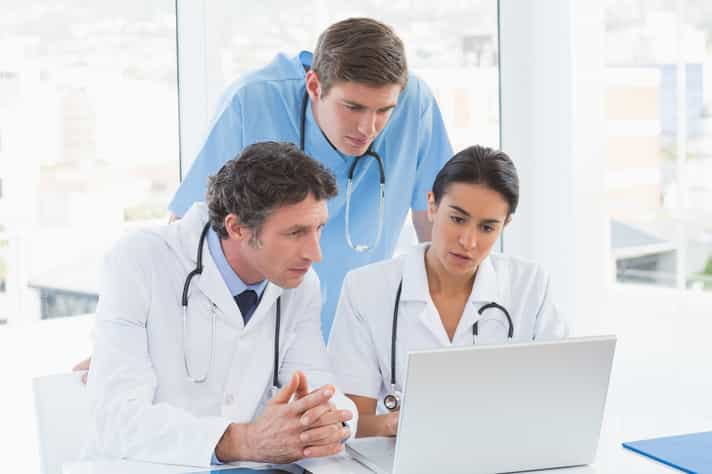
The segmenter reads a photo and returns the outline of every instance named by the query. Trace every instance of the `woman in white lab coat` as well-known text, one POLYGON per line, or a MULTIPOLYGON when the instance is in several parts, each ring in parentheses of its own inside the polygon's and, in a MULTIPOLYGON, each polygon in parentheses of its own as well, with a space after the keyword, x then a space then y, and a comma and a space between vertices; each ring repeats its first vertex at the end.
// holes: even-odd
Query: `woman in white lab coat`
POLYGON ((357 436, 392 436, 396 434, 400 393, 403 388, 407 352, 414 350, 566 337, 566 324, 553 303, 547 275, 534 263, 508 255, 492 253, 492 249, 516 210, 519 193, 518 177, 512 161, 505 153, 475 145, 458 153, 440 171, 428 196, 428 217, 432 224, 432 242, 417 245, 407 254, 351 271, 345 278, 328 347, 333 366, 342 389, 355 403, 359 412, 357 436), (395 358, 390 357, 395 343, 395 358))

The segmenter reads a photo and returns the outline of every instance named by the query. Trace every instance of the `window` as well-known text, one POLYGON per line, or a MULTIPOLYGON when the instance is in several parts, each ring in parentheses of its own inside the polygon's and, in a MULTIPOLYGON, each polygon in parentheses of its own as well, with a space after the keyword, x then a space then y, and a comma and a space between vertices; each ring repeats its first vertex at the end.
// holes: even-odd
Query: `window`
MULTIPOLYGON (((375 18, 392 26, 405 43, 409 68, 428 83, 438 101, 454 151, 476 143, 499 148, 498 6, 496 0, 475 0, 451 3, 445 2, 434 8, 431 1, 391 2, 378 0, 365 3, 340 1, 318 3, 316 11, 305 14, 304 4, 284 1, 270 1, 257 4, 227 0, 216 0, 205 4, 204 10, 191 11, 191 16, 204 15, 204 26, 194 37, 182 38, 194 45, 204 40, 204 51, 183 67, 187 72, 205 71, 204 76, 195 80, 202 84, 204 103, 196 106, 206 111, 203 119, 193 113, 182 115, 183 143, 190 144, 183 148, 183 169, 188 169, 198 150, 221 95, 229 84, 247 72, 266 65, 280 51, 294 56, 301 50, 313 50, 319 33, 330 24, 349 17, 364 16, 375 18)), ((415 241, 415 233, 408 218, 398 246, 397 253, 415 241)), ((201 91, 193 91, 188 100, 195 100, 201 91)), ((184 2, 178 4, 189 8, 197 8, 184 2)), ((182 111, 186 101, 182 99, 182 111)))
POLYGON ((623 2, 608 1, 606 12, 606 116, 608 128, 606 154, 606 190, 610 219, 611 251, 615 265, 617 281, 702 290, 712 288, 712 136, 712 9, 706 2, 694 0, 673 2, 636 0, 623 2))
POLYGON ((302 50, 313 50, 319 33, 331 23, 353 16, 369 16, 389 24, 404 41, 410 69, 426 81, 436 95, 455 151, 476 143, 497 147, 499 143, 499 121, 497 4, 496 0, 480 0, 441 4, 435 10, 431 1, 406 2, 371 1, 365 4, 344 1, 322 2, 316 14, 305 14, 303 4, 283 1, 268 1, 245 8, 245 3, 228 0, 218 0, 206 4, 206 34, 208 101, 211 114, 224 89, 245 72, 264 66, 279 52, 295 54, 302 50))
POLYGON ((8 242, 6 254, 9 262, 7 297, 0 302, 0 314, 11 314, 13 318, 35 319, 92 312, 96 301, 96 275, 101 257, 124 231, 152 220, 166 220, 167 204, 179 179, 175 2, 171 0, 114 2, 69 3, 59 6, 53 1, 26 2, 11 0, 4 10, 13 12, 0 18, 0 57, 4 58, 0 75, 0 122, 2 129, 0 172, 1 186, 0 217, 8 242))

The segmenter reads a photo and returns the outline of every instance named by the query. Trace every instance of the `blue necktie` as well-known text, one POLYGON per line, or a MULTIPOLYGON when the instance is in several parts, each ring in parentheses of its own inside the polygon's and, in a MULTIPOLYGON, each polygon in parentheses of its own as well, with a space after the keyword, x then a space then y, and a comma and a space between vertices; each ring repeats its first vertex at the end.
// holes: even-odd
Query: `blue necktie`
POLYGON ((258 298, 256 292, 250 289, 247 289, 238 295, 234 297, 235 301, 240 309, 245 325, 248 322, 256 306, 258 298))

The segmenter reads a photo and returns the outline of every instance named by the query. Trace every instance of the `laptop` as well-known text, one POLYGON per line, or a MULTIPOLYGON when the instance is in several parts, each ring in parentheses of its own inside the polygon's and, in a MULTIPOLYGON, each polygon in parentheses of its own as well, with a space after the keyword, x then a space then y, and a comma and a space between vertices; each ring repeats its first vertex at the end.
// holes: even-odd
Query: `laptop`
POLYGON ((408 354, 404 395, 396 438, 362 438, 349 443, 346 448, 353 458, 378 473, 408 474, 422 472, 439 472, 476 474, 510 472, 590 464, 595 460, 616 341, 615 335, 550 341, 416 351, 408 354))

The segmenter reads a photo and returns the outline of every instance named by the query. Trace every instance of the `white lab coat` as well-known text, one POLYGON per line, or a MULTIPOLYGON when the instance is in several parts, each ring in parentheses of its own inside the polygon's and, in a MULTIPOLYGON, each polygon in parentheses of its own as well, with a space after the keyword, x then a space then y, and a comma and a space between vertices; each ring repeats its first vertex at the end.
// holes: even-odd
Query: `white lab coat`
MULTIPOLYGON (((470 296, 451 343, 430 296, 424 259, 424 253, 429 244, 415 246, 408 254, 353 270, 345 278, 328 346, 328 351, 341 389, 346 393, 382 400, 384 395, 390 392, 392 325, 397 288, 402 277, 403 284, 399 310, 396 349, 396 388, 402 391, 408 351, 448 347, 469 346, 475 343, 472 332, 473 324, 479 320, 477 344, 503 343, 507 341, 508 324, 505 315, 497 309, 486 309, 480 317, 478 310, 486 303, 495 302, 505 307, 509 312, 514 326, 513 341, 526 341, 566 337, 567 330, 564 320, 552 301, 548 278, 538 265, 520 259, 502 254, 491 254, 480 264, 470 296)), ((384 409, 379 402, 379 412, 384 409)))
MULTIPOLYGON (((279 378, 280 384, 286 383, 296 369, 304 371, 311 389, 334 381, 320 331, 320 294, 318 276, 310 269, 300 287, 286 290, 269 283, 259 304, 246 327, 235 302, 210 254, 207 243, 203 247, 203 273, 192 280, 189 293, 188 324, 184 346, 181 296, 185 277, 196 265, 196 254, 201 232, 208 218, 205 204, 195 204, 180 221, 152 230, 141 231, 120 240, 106 258, 100 282, 100 298, 96 314, 95 348, 88 384, 93 401, 93 422, 85 449, 85 458, 122 458, 163 463, 203 466, 210 464, 214 448, 230 422, 249 422, 259 414, 269 397, 272 380, 276 299, 281 296, 281 315, 279 378), (192 377, 202 377, 209 362, 211 307, 216 315, 214 358, 206 383, 197 384, 187 380, 183 357, 186 350, 192 377)), ((357 412, 352 402, 338 391, 333 400, 338 408, 357 412)))

